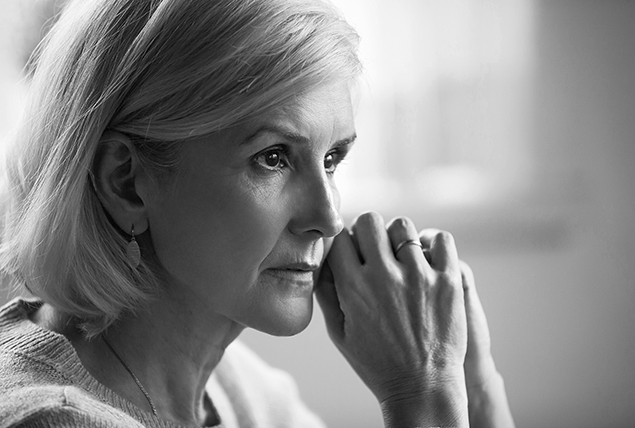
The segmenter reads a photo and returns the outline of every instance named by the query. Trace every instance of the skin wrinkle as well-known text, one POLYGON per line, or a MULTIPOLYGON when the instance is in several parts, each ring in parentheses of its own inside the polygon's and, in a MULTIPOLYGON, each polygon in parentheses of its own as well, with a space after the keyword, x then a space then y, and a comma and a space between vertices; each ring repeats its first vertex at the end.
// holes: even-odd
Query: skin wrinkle
MULTIPOLYGON (((275 175, 274 178, 257 181, 250 181, 249 175, 240 177, 242 182, 247 184, 241 187, 243 193, 238 193, 232 196, 246 197, 251 196, 259 199, 270 198, 277 198, 286 191, 288 187, 293 185, 292 180, 288 180, 282 188, 278 189, 275 184, 281 179, 275 175), (268 185, 262 185, 262 183, 271 183, 270 190, 267 190, 268 185)), ((308 113, 303 113, 297 120, 305 124, 305 118, 316 114, 318 112, 313 108, 307 108, 308 113)), ((263 226, 267 228, 274 228, 280 226, 276 226, 278 215, 274 216, 270 216, 271 220, 265 222, 263 226)), ((222 207, 222 203, 225 198, 222 194, 217 194, 214 201, 209 201, 210 205, 214 205, 222 207)), ((335 125, 329 124, 329 131, 330 135, 326 138, 320 135, 320 139, 324 141, 328 141, 332 140, 333 129, 335 129, 335 125)), ((249 238, 244 231, 239 229, 233 239, 241 240, 245 238, 249 238)), ((318 244, 315 242, 309 245, 311 254, 316 255, 318 244)), ((310 120, 307 128, 319 126, 318 120, 310 120)), ((273 242, 266 244, 269 252, 276 245, 281 245, 273 242)), ((252 274, 259 269, 254 266, 245 270, 252 274)), ((231 166, 229 169, 218 171, 215 173, 220 176, 224 176, 224 171, 231 170, 231 166)), ((258 300, 248 293, 245 297, 249 300, 258 300)), ((303 162, 314 161, 313 155, 312 157, 302 160, 303 162)), ((200 177, 196 177, 194 182, 201 182, 200 177)), ((239 257, 244 258, 244 253, 238 253, 239 257)), ((281 203, 289 205, 290 202, 283 202, 281 203)), ((261 266, 264 259, 258 262, 261 266)), ((240 173, 233 171, 234 175, 240 173)), ((320 163, 322 155, 319 155, 320 163)), ((243 215, 248 215, 248 213, 243 213, 243 215)), ((257 220, 262 221, 262 218, 257 220)))
MULTIPOLYGON (((33 105, 43 106, 28 112, 35 120, 32 133, 25 133, 23 146, 71 148, 30 163, 25 174, 40 175, 38 163, 57 170, 60 184, 86 183, 86 172, 105 129, 126 137, 136 148, 108 154, 122 176, 115 187, 110 173, 97 178, 113 184, 108 197, 91 194, 87 202, 76 186, 70 199, 42 191, 34 194, 42 201, 55 198, 59 220, 26 222, 50 227, 33 228, 40 234, 60 235, 75 222, 86 245, 75 252, 60 239, 50 239, 35 247, 35 233, 18 235, 13 246, 25 260, 29 244, 47 256, 48 266, 62 266, 35 294, 57 311, 70 307, 80 317, 86 317, 91 305, 101 308, 83 335, 69 336, 83 364, 100 382, 139 405, 137 388, 97 338, 102 333, 133 367, 166 419, 196 424, 202 388, 227 347, 246 326, 274 334, 293 335, 306 327, 313 311, 313 285, 300 262, 315 266, 324 258, 331 240, 343 227, 338 213, 339 199, 332 174, 326 171, 324 158, 335 142, 354 135, 349 85, 333 84, 358 74, 357 35, 339 16, 319 4, 310 15, 305 2, 277 3, 259 1, 263 14, 248 2, 147 2, 142 8, 129 1, 76 1, 62 14, 42 54, 33 83, 33 105), (299 95, 278 114, 306 137, 306 147, 298 148, 297 167, 278 174, 256 174, 251 158, 236 150, 238 130, 209 134, 212 130, 243 119, 242 128, 252 125, 248 121, 288 99, 292 92, 299 95), (133 270, 120 250, 133 223, 145 262, 133 270), (82 167, 64 169, 64 152, 84 147, 82 167), (172 165, 163 148, 151 150, 162 142, 182 148, 179 164, 172 165), (255 77, 248 85, 253 93, 238 97, 235 76, 255 77), (69 250, 67 260, 80 260, 75 269, 65 269, 65 257, 54 257, 60 248, 69 250), (236 55, 244 59, 253 73, 235 65, 236 55), (269 274, 271 270, 293 271, 286 279, 269 274), (205 147, 187 136, 206 134, 205 147), (268 31, 260 32, 243 24, 252 20, 268 31), (274 58, 292 51, 287 66, 274 58), (160 175, 159 169, 173 167, 177 175, 160 175), (275 10, 286 19, 270 25, 275 10), (191 93, 199 90, 210 98, 199 100, 191 93), (60 298, 47 291, 57 285, 60 298), (71 214, 81 211, 85 215, 77 221, 71 214), (75 275, 64 282, 63 270, 75 275), (106 210, 115 228, 104 221, 106 210), (34 142, 36 132, 48 137, 34 142), (121 22, 135 24, 121 31, 121 22), (148 147, 134 138, 147 138, 148 147), (263 61, 263 55, 277 54, 263 61)), ((42 206, 24 219, 44 219, 42 206)), ((32 267, 33 279, 47 270, 32 267)), ((37 266, 34 257, 24 263, 37 266)), ((23 159, 34 157, 25 149, 23 159)))

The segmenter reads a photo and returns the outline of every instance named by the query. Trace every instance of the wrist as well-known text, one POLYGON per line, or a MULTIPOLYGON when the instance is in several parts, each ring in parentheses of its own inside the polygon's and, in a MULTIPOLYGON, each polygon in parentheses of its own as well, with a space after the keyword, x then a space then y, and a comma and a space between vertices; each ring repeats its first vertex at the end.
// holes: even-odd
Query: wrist
POLYGON ((478 405, 489 398, 489 396, 502 388, 504 389, 503 379, 499 372, 495 371, 486 378, 484 378, 482 382, 474 385, 468 386, 466 390, 470 407, 473 405, 478 405))
POLYGON ((468 427, 468 402, 464 379, 460 375, 453 378, 443 378, 434 382, 427 382, 425 387, 394 395, 384 400, 380 404, 386 428, 413 428, 436 427, 451 428, 468 427))
POLYGON ((491 354, 490 355, 476 358, 466 358, 464 365, 464 369, 468 396, 472 390, 477 390, 494 378, 499 374, 491 354))
POLYGON ((515 426, 506 395, 503 377, 497 371, 484 382, 467 389, 470 426, 477 428, 481 427, 494 428, 512 428, 515 426))

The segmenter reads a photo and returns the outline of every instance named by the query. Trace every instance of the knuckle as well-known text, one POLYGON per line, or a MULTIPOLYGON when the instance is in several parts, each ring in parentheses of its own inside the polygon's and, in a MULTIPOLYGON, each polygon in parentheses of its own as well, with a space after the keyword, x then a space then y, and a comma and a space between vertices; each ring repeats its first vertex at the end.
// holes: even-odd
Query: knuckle
POLYGON ((454 244, 454 239, 453 235, 449 232, 440 230, 436 234, 434 238, 435 244, 447 245, 454 244))
POLYGON ((431 240, 433 239, 435 235, 439 232, 439 229, 433 228, 425 228, 419 231, 419 236, 426 239, 431 240))
POLYGON ((414 229, 414 224, 410 218, 403 216, 392 219, 388 227, 388 231, 405 230, 414 229))
POLYGON ((384 221, 382 216, 378 213, 373 211, 369 211, 359 215, 354 222, 354 225, 359 228, 368 229, 376 229, 383 228, 384 221))

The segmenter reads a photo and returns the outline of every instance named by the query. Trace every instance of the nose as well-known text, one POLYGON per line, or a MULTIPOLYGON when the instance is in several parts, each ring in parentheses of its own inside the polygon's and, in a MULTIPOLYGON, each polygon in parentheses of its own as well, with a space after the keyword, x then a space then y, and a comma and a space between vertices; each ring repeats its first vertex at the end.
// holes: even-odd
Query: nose
POLYGON ((333 182, 333 178, 322 169, 319 173, 311 173, 299 178, 295 191, 294 213, 289 225, 291 232, 297 235, 308 233, 314 233, 321 237, 332 237, 340 233, 344 226, 343 220, 339 212, 339 193, 333 182))

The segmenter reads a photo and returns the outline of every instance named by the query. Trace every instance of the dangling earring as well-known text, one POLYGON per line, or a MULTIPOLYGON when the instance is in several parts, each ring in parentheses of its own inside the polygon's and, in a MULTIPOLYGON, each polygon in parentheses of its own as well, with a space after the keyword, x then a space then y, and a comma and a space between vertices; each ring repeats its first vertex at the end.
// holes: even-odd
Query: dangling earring
POLYGON ((132 225, 131 232, 131 238, 126 248, 126 254, 129 261, 135 269, 139 265, 141 256, 140 248, 135 238, 134 231, 134 225, 132 225))

